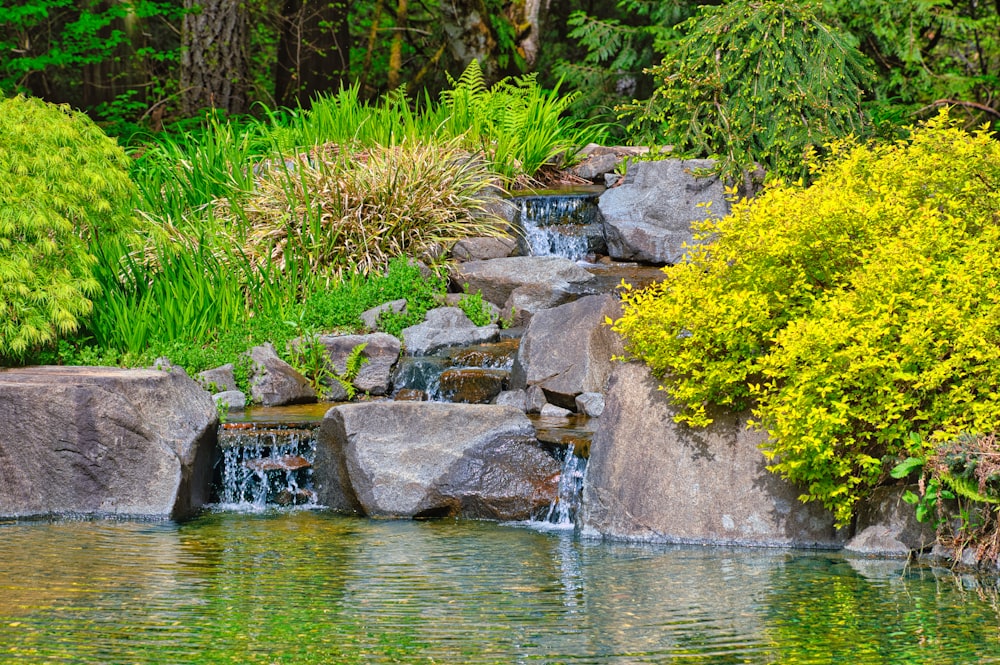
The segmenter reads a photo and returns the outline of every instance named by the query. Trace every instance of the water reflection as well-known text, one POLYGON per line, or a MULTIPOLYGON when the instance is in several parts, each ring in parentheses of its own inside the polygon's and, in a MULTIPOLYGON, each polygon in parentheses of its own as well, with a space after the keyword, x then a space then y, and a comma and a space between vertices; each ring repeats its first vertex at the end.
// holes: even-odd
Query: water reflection
POLYGON ((81 522, 13 524, 0 527, 0 662, 149 663, 597 663, 895 663, 1000 662, 1000 624, 995 583, 892 562, 852 560, 828 553, 603 544, 576 540, 567 532, 544 533, 481 522, 367 521, 308 511, 264 515, 210 514, 189 523, 81 522))

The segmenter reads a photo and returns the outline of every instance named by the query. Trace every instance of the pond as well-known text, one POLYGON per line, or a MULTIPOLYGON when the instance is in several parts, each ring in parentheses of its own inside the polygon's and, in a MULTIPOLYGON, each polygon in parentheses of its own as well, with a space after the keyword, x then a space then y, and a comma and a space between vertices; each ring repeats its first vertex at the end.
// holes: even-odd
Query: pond
POLYGON ((0 527, 0 662, 23 663, 522 663, 1000 663, 1000 616, 995 583, 895 561, 854 560, 829 552, 631 545, 581 541, 567 531, 543 532, 528 528, 475 521, 375 521, 345 517, 317 509, 259 513, 209 512, 189 522, 76 521, 12 523, 0 527))

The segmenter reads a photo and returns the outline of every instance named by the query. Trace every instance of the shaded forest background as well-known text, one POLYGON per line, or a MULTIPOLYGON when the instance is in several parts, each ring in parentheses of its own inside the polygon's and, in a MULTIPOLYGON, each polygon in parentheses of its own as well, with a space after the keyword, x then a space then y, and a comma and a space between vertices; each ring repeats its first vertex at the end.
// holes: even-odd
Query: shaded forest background
MULTIPOLYGON (((475 58, 489 80, 535 71, 544 87, 580 92, 572 110, 578 116, 614 120, 614 105, 649 97, 656 83, 645 70, 661 61, 690 27, 698 5, 719 3, 631 0, 576 2, 563 0, 369 0, 363 2, 295 0, 7 0, 0 9, 0 88, 7 95, 20 92, 83 109, 113 134, 128 135, 140 130, 157 130, 214 107, 230 114, 262 113, 264 108, 306 106, 318 94, 356 85, 363 99, 373 99, 403 87, 412 98, 434 97, 475 58)), ((866 57, 875 78, 865 102, 876 123, 901 124, 931 115, 940 105, 956 105, 972 124, 1000 117, 996 92, 1000 62, 1000 1, 901 0, 891 3, 869 0, 825 0, 814 3, 827 23, 843 32, 866 57)))

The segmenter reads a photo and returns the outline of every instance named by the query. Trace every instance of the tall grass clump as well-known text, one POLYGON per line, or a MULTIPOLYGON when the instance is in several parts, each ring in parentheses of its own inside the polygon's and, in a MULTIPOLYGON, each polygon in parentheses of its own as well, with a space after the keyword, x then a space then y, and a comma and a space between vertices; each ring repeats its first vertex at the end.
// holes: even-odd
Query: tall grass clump
POLYGON ((486 205, 495 196, 495 178, 482 160, 452 145, 407 143, 393 147, 374 147, 364 152, 350 153, 331 143, 264 171, 236 213, 221 205, 219 215, 226 216, 234 237, 242 241, 245 253, 257 264, 272 262, 282 270, 293 256, 306 260, 311 271, 338 274, 353 270, 367 275, 384 269, 394 256, 419 256, 436 245, 448 245, 463 237, 499 234, 501 220, 487 211, 486 205))

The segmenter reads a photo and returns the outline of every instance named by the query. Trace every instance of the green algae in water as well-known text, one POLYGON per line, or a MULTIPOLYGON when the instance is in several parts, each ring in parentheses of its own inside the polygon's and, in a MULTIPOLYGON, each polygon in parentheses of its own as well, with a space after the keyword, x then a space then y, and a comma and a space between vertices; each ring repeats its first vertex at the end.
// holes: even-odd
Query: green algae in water
POLYGON ((0 662, 7 663, 540 663, 1000 663, 1000 618, 995 583, 890 561, 854 560, 830 553, 645 546, 579 542, 567 534, 547 534, 483 522, 367 521, 313 511, 253 515, 213 512, 189 523, 97 522, 31 523, 0 525, 0 662))

